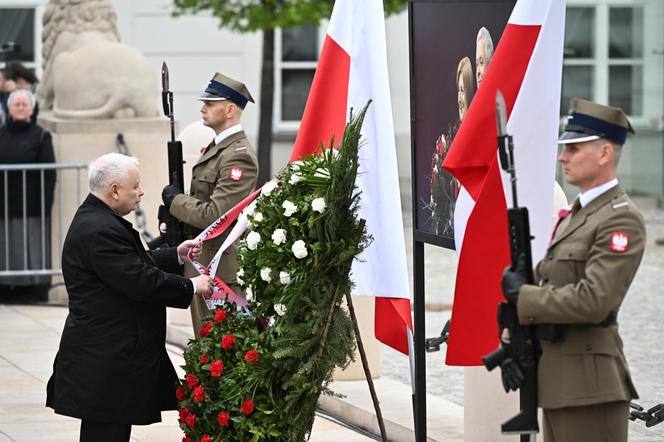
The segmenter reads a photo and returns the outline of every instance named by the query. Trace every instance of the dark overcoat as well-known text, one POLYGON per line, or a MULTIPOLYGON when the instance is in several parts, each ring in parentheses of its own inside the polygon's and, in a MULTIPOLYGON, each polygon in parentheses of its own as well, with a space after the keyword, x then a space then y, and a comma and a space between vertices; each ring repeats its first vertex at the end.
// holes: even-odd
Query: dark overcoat
POLYGON ((190 279, 165 271, 179 271, 176 248, 146 252, 131 224, 93 195, 89 195, 76 212, 63 246, 62 271, 69 298, 69 311, 54 364, 54 372, 47 385, 47 405, 60 414, 93 421, 143 425, 161 421, 161 410, 176 409, 175 389, 176 374, 165 350, 166 307, 188 308, 193 295, 193 284, 190 279))
MULTIPOLYGON (((25 208, 27 217, 40 217, 43 212, 46 217, 50 216, 53 200, 56 175, 55 170, 44 170, 43 177, 39 170, 33 171, 7 171, 7 187, 5 191, 5 173, 0 173, 0 218, 5 218, 5 192, 7 192, 7 209, 9 218, 23 218, 23 205, 25 199, 25 208)), ((0 164, 45 163, 55 163, 51 134, 33 122, 16 122, 9 120, 5 126, 0 127, 0 164)))

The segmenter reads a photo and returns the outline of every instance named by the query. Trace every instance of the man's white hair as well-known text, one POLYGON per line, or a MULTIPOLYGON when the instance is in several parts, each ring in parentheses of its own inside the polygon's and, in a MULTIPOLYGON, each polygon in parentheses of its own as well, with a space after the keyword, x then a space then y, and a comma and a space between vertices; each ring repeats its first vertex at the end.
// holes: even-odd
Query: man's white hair
POLYGON ((12 92, 9 96, 7 100, 7 107, 10 107, 12 102, 16 96, 18 96, 22 95, 26 96, 30 99, 32 107, 34 108, 36 104, 36 100, 35 96, 30 90, 26 89, 16 89, 16 90, 12 92))
POLYGON ((476 44, 483 40, 484 42, 487 60, 487 64, 491 59, 493 55, 494 49, 493 41, 489 32, 487 28, 483 26, 479 30, 477 35, 476 44))
POLYGON ((139 162, 136 158, 113 152, 103 155, 98 158, 88 165, 88 170, 89 188, 90 192, 101 193, 113 182, 121 181, 128 176, 130 166, 139 166, 139 162))

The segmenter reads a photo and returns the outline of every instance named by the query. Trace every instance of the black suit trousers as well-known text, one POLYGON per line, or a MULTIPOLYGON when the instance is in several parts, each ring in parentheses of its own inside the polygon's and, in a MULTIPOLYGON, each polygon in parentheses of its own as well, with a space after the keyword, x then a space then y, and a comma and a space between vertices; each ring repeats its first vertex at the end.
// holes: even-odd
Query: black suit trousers
POLYGON ((114 423, 99 422, 95 422, 87 420, 82 420, 80 430, 80 442, 129 442, 131 431, 131 425, 114 423))

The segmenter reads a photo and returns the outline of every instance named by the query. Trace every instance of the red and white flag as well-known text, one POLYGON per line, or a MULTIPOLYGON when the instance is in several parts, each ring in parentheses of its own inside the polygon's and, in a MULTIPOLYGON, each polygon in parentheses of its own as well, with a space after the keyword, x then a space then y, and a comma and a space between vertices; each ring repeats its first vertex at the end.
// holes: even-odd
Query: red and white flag
POLYGON ((531 230, 535 238, 532 242, 533 261, 537 262, 544 255, 551 230, 553 197, 562 69, 565 4, 564 0, 519 0, 512 13, 484 79, 455 138, 450 151, 443 164, 459 181, 462 187, 455 209, 455 238, 459 260, 446 364, 451 365, 481 365, 480 358, 498 347, 497 306, 502 299, 500 283, 503 270, 510 262, 506 211, 511 192, 507 176, 502 172, 497 158, 496 91, 500 89, 506 101, 508 118, 507 131, 513 135, 519 204, 529 209, 531 230))
POLYGON ((392 113, 387 66, 384 14, 382 0, 336 0, 292 155, 291 161, 313 152, 321 142, 328 143, 333 135, 336 145, 340 142, 351 108, 358 112, 369 99, 373 100, 366 115, 362 129, 362 146, 360 150, 360 168, 357 182, 361 191, 360 216, 366 220, 368 230, 373 237, 373 242, 353 265, 352 277, 356 285, 355 294, 375 296, 375 336, 384 343, 408 355, 407 328, 412 328, 404 237, 402 220, 392 113))

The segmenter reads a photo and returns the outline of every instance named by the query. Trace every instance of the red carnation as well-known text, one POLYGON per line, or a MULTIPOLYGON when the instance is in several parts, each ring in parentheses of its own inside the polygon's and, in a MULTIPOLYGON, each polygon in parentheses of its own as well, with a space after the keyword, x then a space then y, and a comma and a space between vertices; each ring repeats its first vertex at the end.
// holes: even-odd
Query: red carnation
POLYGON ((205 353, 207 354, 202 354, 200 357, 200 364, 202 365, 206 364, 210 361, 210 357, 209 354, 205 353))
POLYGON ((210 368, 211 376, 214 377, 220 377, 223 371, 223 364, 222 360, 216 360, 211 364, 210 368))
POLYGON ((182 388, 177 386, 175 394, 178 401, 183 401, 186 397, 187 396, 186 391, 182 388))
POLYGON ((201 438, 201 442, 211 442, 211 437, 208 435, 203 435, 201 438))
POLYGON ((182 438, 182 442, 193 442, 191 438, 187 435, 186 435, 182 438))
POLYGON ((200 335, 201 337, 205 337, 209 335, 211 332, 212 328, 214 324, 213 322, 208 322, 204 324, 203 324, 200 330, 200 335))
POLYGON ((205 397, 206 393, 203 386, 199 384, 194 390, 194 402, 201 402, 205 400, 205 397))
POLYGON ((195 428, 196 424, 196 416, 193 414, 189 414, 186 418, 185 420, 188 427, 192 429, 195 428))
POLYGON ((252 400, 250 399, 246 399, 240 408, 240 411, 244 414, 248 416, 250 414, 254 411, 254 405, 252 400))
POLYGON ((227 335, 223 337, 221 341, 221 345, 222 349, 226 350, 230 350, 233 346, 236 341, 236 338, 232 335, 227 335))
POLYGON ((244 360, 253 365, 259 362, 259 353, 255 350, 252 349, 247 351, 244 356, 244 360))
POLYGON ((226 318, 227 314, 227 313, 225 310, 221 309, 214 314, 214 319, 216 322, 220 322, 224 320, 226 318))
POLYGON ((223 427, 229 427, 230 415, 228 412, 222 411, 223 412, 219 412, 217 419, 220 426, 223 427))
POLYGON ((187 385, 190 389, 192 389, 198 385, 198 381, 196 377, 192 374, 187 374, 185 378, 185 381, 187 385))
POLYGON ((189 414, 189 410, 185 407, 179 410, 179 420, 184 422, 189 414))

